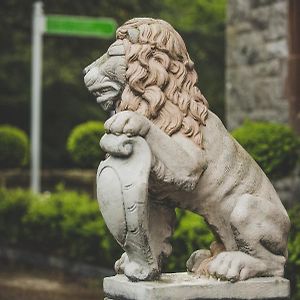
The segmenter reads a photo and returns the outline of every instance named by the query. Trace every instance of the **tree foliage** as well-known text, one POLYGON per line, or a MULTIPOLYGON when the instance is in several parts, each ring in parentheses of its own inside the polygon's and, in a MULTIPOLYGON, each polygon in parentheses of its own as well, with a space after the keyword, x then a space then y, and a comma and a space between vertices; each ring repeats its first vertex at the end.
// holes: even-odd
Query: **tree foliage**
MULTIPOLYGON (((120 0, 100 1, 96 0, 76 1, 66 0, 56 1, 44 0, 44 9, 46 14, 82 15, 115 18, 119 25, 133 17, 146 16, 162 18, 170 22, 183 35, 200 77, 199 86, 211 105, 212 109, 222 116, 223 112, 224 52, 224 22, 225 0, 194 0, 188 1, 154 0, 150 1, 136 0, 120 0)), ((70 162, 64 146, 69 133, 75 125, 92 119, 101 120, 107 117, 84 87, 81 70, 92 61, 105 52, 112 40, 87 39, 64 37, 44 36, 43 65, 43 130, 43 166, 67 166, 70 162)), ((30 77, 31 55, 31 17, 33 0, 1 0, 0 7, 1 24, 0 31, 0 42, 2 46, 0 50, 0 116, 1 122, 17 126, 28 132, 30 121, 30 77)))

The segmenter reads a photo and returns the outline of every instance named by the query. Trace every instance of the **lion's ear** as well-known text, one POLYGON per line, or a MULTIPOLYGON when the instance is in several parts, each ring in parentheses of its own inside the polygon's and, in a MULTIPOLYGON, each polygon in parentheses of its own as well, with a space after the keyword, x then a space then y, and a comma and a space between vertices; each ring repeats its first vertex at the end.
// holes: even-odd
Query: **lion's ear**
POLYGON ((135 43, 134 44, 138 42, 139 34, 139 33, 138 29, 134 28, 129 28, 127 32, 128 33, 128 37, 131 43, 135 43))

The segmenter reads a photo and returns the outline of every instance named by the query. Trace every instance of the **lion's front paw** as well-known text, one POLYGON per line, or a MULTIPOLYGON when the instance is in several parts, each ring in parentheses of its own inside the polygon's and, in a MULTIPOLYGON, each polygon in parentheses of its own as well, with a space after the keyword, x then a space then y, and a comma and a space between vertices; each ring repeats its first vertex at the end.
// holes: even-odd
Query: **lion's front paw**
POLYGON ((115 262, 114 268, 117 274, 123 274, 125 269, 126 264, 130 263, 129 262, 128 256, 125 251, 120 258, 120 259, 115 262))
POLYGON ((114 267, 117 274, 124 274, 133 281, 150 280, 157 279, 159 276, 159 270, 146 265, 139 264, 133 261, 130 262, 128 256, 126 252, 124 252, 119 260, 117 260, 114 267))
POLYGON ((262 273, 267 268, 263 261, 260 260, 242 252, 238 251, 233 251, 231 252, 223 252, 219 254, 210 262, 208 266, 208 270, 209 274, 215 277, 219 278, 223 280, 228 280, 234 282, 240 280, 245 280, 249 278, 257 276, 262 273))
POLYGON ((149 120, 143 116, 135 112, 129 111, 125 111, 116 114, 109 119, 105 122, 104 126, 107 132, 108 133, 112 133, 117 135, 120 134, 125 134, 129 136, 140 136, 144 137, 149 131, 151 125, 149 120))
POLYGON ((158 278, 160 274, 159 270, 149 266, 146 264, 142 264, 132 261, 125 265, 124 274, 132 281, 145 281, 154 280, 158 278))

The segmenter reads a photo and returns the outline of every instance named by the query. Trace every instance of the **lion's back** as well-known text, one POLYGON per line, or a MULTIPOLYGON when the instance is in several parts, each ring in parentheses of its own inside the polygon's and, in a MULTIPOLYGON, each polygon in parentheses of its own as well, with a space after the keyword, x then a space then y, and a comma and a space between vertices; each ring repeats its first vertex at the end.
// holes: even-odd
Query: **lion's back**
POLYGON ((279 199, 272 185, 267 177, 255 161, 231 135, 226 129, 219 118, 210 111, 206 126, 203 132, 205 152, 207 157, 207 168, 203 174, 198 186, 202 200, 212 198, 212 201, 222 201, 245 194, 253 194, 259 196, 269 194, 269 198, 275 198, 279 199))

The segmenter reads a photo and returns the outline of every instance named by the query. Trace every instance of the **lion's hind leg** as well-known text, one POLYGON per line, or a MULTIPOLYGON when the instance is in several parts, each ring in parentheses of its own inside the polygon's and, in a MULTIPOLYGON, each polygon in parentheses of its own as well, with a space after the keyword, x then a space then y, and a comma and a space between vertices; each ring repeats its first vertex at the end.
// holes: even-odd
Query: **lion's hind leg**
POLYGON ((240 198, 231 214, 230 223, 238 251, 226 251, 219 254, 209 263, 208 270, 210 274, 219 278, 233 281, 240 280, 244 280, 248 278, 260 276, 283 276, 287 252, 287 239, 289 228, 289 219, 283 207, 268 200, 249 195, 245 195, 240 198))

